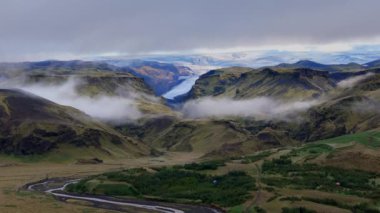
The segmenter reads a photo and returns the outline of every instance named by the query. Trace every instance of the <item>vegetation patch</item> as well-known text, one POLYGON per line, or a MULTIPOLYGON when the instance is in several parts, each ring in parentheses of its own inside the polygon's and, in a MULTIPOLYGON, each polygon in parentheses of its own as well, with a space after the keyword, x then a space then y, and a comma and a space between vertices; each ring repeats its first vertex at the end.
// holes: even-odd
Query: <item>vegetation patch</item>
POLYGON ((353 212, 380 212, 379 210, 377 210, 368 204, 366 203, 364 203, 356 205, 350 205, 346 203, 339 202, 333 199, 327 198, 319 198, 303 197, 302 200, 304 200, 308 201, 325 205, 334 206, 339 208, 351 210, 353 212))
POLYGON ((178 169, 182 168, 188 170, 200 171, 205 170, 215 170, 219 168, 217 167, 225 166, 225 161, 219 160, 220 161, 217 160, 213 161, 209 161, 200 163, 196 163, 186 164, 182 166, 176 166, 174 167, 178 169))
POLYGON ((298 189, 310 189, 330 192, 355 195, 373 199, 380 199, 380 188, 373 179, 379 176, 379 174, 354 170, 347 170, 338 168, 321 166, 314 164, 296 164, 291 161, 288 156, 282 156, 282 157, 268 161, 264 161, 262 168, 262 172, 267 175, 261 181, 270 186, 281 187, 281 188, 286 187, 298 189))
POLYGON ((126 196, 134 196, 142 198, 147 197, 154 197, 165 200, 176 201, 185 199, 194 202, 199 202, 209 204, 214 204, 226 207, 231 206, 235 206, 242 203, 250 198, 249 191, 255 190, 255 179, 243 172, 231 172, 225 175, 219 176, 214 176, 202 174, 192 171, 186 171, 181 169, 171 168, 164 168, 154 173, 139 169, 126 170, 118 172, 105 173, 101 175, 91 177, 83 180, 78 183, 69 185, 66 190, 70 192, 81 193, 87 193, 126 196))
POLYGON ((248 208, 246 208, 246 207, 242 205, 238 205, 233 207, 228 210, 228 213, 266 213, 266 210, 263 209, 257 206, 252 207, 248 208))
POLYGON ((270 156, 273 153, 269 151, 265 151, 254 155, 245 156, 242 158, 241 159, 243 164, 253 163, 263 159, 270 156))
POLYGON ((285 207, 283 208, 282 209, 282 213, 316 213, 316 211, 308 209, 304 207, 299 207, 291 208, 285 207))
POLYGON ((365 131, 367 132, 363 132, 354 134, 349 134, 341 136, 323 140, 318 141, 315 143, 334 144, 355 142, 374 148, 379 148, 380 146, 380 131, 365 131))
POLYGON ((306 155, 311 156, 309 155, 314 155, 318 156, 323 153, 329 153, 333 151, 334 149, 334 148, 327 144, 317 144, 311 143, 313 144, 308 144, 304 146, 301 148, 293 150, 292 151, 290 154, 291 155, 299 156, 300 155, 306 155))

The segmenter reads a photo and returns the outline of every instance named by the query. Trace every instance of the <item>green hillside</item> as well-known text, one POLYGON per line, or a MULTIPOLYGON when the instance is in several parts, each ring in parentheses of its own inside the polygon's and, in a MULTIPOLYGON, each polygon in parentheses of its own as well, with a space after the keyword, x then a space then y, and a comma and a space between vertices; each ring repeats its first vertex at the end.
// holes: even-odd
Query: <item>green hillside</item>
POLYGON ((284 99, 306 99, 319 96, 331 90, 335 87, 335 83, 329 78, 327 72, 318 71, 307 69, 300 69, 290 70, 286 72, 278 72, 271 69, 256 70, 245 68, 229 68, 212 71, 201 76, 196 82, 196 83, 188 95, 187 99, 194 99, 207 96, 222 97, 228 97, 236 99, 244 99, 262 96, 267 96, 284 99))
POLYGON ((2 153, 22 156, 45 154, 57 150, 61 152, 61 155, 73 153, 77 153, 77 158, 83 156, 79 150, 83 150, 84 154, 88 148, 94 151, 94 158, 98 155, 112 157, 131 157, 142 156, 148 154, 149 149, 144 145, 131 138, 122 135, 110 127, 95 120, 83 113, 73 108, 59 105, 45 99, 21 91, 1 89, 0 92, 0 150, 2 153))

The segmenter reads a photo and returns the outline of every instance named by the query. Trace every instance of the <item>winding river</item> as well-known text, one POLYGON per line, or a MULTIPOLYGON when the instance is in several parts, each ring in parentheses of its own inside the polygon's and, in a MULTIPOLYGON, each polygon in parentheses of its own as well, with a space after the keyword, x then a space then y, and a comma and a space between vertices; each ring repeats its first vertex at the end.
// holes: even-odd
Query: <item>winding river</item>
POLYGON ((123 212, 123 210, 119 208, 123 206, 131 207, 148 210, 150 212, 175 213, 218 213, 222 212, 221 210, 205 206, 201 206, 180 204, 160 202, 155 201, 141 200, 129 198, 117 198, 109 196, 89 195, 79 195, 65 192, 64 190, 66 186, 72 183, 79 181, 78 179, 58 178, 54 178, 52 179, 47 179, 39 181, 34 183, 30 183, 24 186, 25 189, 31 191, 35 191, 53 195, 57 200, 64 201, 68 199, 87 201, 93 204, 93 206, 101 208, 119 211, 123 212))

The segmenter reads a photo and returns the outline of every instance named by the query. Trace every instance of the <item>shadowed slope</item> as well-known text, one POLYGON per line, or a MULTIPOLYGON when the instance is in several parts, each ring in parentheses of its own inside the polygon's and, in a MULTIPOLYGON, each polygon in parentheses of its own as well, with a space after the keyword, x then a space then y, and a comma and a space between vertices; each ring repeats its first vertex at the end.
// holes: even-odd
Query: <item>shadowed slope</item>
POLYGON ((129 156, 139 156, 148 154, 148 148, 142 144, 130 138, 121 135, 110 127, 95 120, 80 111, 73 108, 59 105, 37 96, 16 90, 12 90, 0 89, 0 151, 9 154, 24 155, 43 154, 61 148, 59 147, 69 145, 70 149, 82 149, 84 153, 87 147, 96 150, 106 156, 114 157, 129 156))

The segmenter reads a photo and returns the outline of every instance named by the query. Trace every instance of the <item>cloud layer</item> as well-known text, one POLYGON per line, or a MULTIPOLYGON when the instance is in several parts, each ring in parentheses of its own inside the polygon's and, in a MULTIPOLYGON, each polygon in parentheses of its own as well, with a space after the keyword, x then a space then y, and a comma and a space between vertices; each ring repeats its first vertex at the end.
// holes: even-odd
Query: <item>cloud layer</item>
POLYGON ((380 16, 378 12, 380 1, 376 0, 323 0, 315 1, 293 0, 284 1, 270 0, 261 1, 257 0, 195 0, 189 1, 167 0, 154 1, 150 0, 112 0, 108 1, 100 0, 33 0, 2 0, 0 4, 0 61, 28 60, 52 58, 74 58, 82 55, 128 53, 134 54, 159 51, 180 51, 192 49, 207 49, 273 45, 304 44, 315 44, 346 43, 352 41, 377 41, 380 35, 380 28, 376 27, 380 16))
POLYGON ((321 101, 317 100, 288 102, 282 101, 267 97, 261 97, 245 100, 234 100, 227 98, 214 98, 208 97, 190 101, 189 101, 183 106, 182 111, 186 117, 195 118, 218 117, 238 116, 241 117, 253 117, 259 120, 285 120, 294 119, 297 114, 306 110, 313 106, 317 105, 321 101))
POLYGON ((339 82, 338 82, 337 86, 341 88, 349 88, 354 86, 361 81, 365 79, 369 78, 369 77, 374 75, 374 73, 369 73, 365 74, 353 77, 343 80, 339 82))
POLYGON ((0 88, 17 88, 42 97, 59 104, 73 107, 82 111, 91 116, 100 120, 119 124, 120 123, 130 122, 139 118, 144 115, 138 110, 137 106, 136 93, 133 97, 117 96, 109 96, 101 95, 93 97, 84 96, 79 94, 76 89, 82 82, 74 77, 61 84, 48 84, 44 83, 26 84, 20 83, 20 81, 9 81, 0 83, 0 88))

